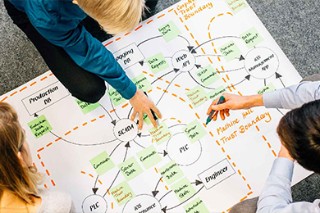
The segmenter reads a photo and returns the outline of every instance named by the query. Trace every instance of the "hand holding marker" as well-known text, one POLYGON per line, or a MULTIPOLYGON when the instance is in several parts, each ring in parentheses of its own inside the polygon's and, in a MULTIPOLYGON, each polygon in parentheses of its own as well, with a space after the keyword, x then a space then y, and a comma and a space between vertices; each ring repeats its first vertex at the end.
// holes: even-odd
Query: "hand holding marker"
MULTIPOLYGON (((212 110, 209 114, 207 120, 206 119, 206 124, 207 126, 212 119, 212 117, 216 111, 214 110, 212 110)), ((219 101, 218 99, 217 105, 222 103, 226 101, 225 100, 224 96, 220 96, 219 101)))

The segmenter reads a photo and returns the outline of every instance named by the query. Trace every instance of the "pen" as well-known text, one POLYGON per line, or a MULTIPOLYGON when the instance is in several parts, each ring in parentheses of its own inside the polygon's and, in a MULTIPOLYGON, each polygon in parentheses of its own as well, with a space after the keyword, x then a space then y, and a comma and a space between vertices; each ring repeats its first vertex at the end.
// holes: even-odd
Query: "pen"
MULTIPOLYGON (((212 110, 208 116, 207 120, 206 121, 206 125, 208 125, 208 124, 212 119, 213 114, 217 111, 213 110, 212 110)), ((223 103, 225 100, 224 96, 220 96, 220 97, 217 103, 216 102, 217 105, 223 103)))

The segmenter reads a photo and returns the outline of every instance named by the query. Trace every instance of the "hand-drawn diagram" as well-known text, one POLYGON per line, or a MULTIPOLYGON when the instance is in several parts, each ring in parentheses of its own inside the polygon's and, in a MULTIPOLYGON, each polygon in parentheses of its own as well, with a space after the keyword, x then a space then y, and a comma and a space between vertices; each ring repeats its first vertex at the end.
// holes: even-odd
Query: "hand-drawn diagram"
MULTIPOLYGON (((245 0, 190 0, 183 1, 147 20, 130 33, 112 39, 104 43, 137 86, 153 100, 162 112, 164 118, 159 123, 158 128, 153 128, 147 117, 142 131, 138 130, 136 121, 129 120, 131 109, 129 103, 114 89, 109 87, 104 98, 96 104, 88 104, 71 97, 69 93, 52 74, 48 72, 14 91, 0 97, 0 101, 8 101, 17 109, 34 155, 35 166, 47 176, 43 186, 49 189, 60 189, 71 193, 78 211, 89 212, 226 212, 237 202, 258 195, 279 148, 279 141, 274 130, 285 110, 258 108, 232 112, 230 117, 223 121, 219 120, 205 126, 206 110, 212 100, 217 98, 224 92, 239 94, 259 94, 288 86, 299 81, 300 77, 288 60, 248 5, 245 0)), ((298 166, 295 175, 295 182, 309 174, 298 166)))

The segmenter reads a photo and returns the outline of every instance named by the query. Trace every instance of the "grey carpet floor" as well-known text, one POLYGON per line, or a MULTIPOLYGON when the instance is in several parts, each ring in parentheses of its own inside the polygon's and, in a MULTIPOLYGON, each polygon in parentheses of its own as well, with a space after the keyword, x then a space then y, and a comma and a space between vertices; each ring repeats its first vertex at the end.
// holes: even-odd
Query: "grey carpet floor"
MULTIPOLYGON (((312 74, 319 73, 320 61, 320 30, 319 26, 320 20, 320 0, 247 0, 272 35, 303 78, 304 77, 312 74)), ((0 1, 0 95, 5 93, 23 84, 48 70, 47 67, 31 43, 26 37, 12 22, 8 16, 3 5, 3 1, 0 1)), ((317 198, 320 198, 320 175, 312 175, 293 187, 293 196, 294 200, 299 201, 303 200, 308 201, 312 201, 317 198)), ((179 0, 159 0, 158 11, 168 7, 179 0)))

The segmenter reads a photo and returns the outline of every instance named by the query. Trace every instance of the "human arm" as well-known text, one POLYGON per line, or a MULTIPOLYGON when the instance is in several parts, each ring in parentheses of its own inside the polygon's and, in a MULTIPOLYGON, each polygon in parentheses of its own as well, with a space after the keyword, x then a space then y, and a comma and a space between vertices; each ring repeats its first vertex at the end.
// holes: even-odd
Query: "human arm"
POLYGON ((320 200, 316 200, 312 203, 306 202, 300 202, 292 203, 291 188, 291 183, 293 172, 294 164, 293 160, 286 149, 282 147, 278 155, 278 158, 275 160, 269 176, 261 193, 259 199, 257 209, 257 213, 285 213, 316 212, 320 212, 319 204, 320 200))
MULTIPOLYGON (((228 110, 247 109, 253 107, 260 106, 264 106, 268 108, 282 108, 291 109, 299 107, 305 103, 320 99, 320 80, 315 82, 303 82, 299 84, 288 87, 271 92, 265 93, 261 95, 241 96, 227 93, 223 94, 226 100, 223 104, 215 105, 217 101, 216 99, 211 105, 208 110, 208 114, 212 110, 220 111, 224 110, 228 110)), ((220 116, 224 118, 224 115, 220 116)), ((214 121, 216 118, 215 114, 214 121)), ((223 112, 219 114, 224 114, 223 112)))

